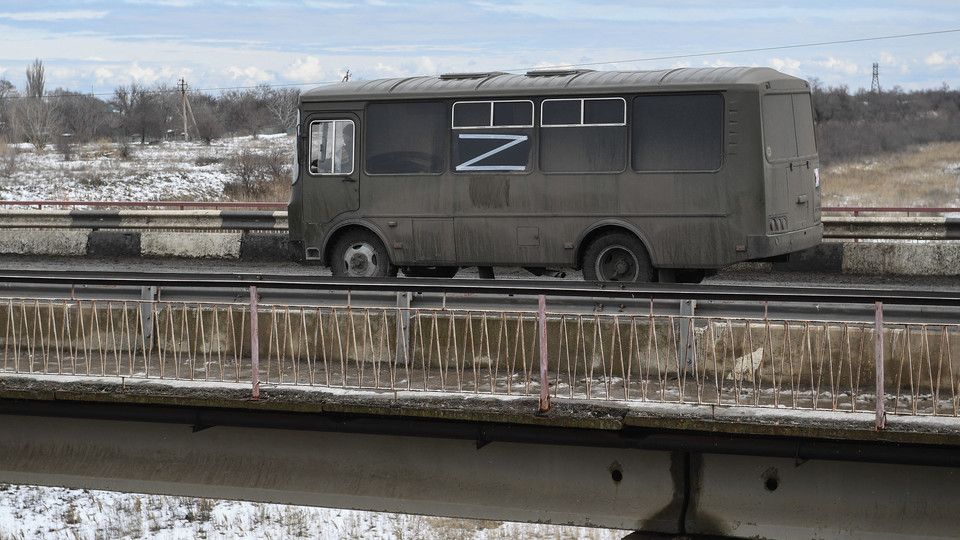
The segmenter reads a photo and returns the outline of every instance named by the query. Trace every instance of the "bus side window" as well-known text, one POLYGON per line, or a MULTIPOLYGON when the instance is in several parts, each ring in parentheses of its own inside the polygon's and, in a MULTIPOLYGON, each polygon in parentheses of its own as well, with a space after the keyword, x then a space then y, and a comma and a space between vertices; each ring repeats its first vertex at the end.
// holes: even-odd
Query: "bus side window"
POLYGON ((310 141, 309 170, 312 175, 348 175, 353 173, 354 153, 354 134, 355 128, 353 120, 322 120, 312 122, 310 126, 310 141))

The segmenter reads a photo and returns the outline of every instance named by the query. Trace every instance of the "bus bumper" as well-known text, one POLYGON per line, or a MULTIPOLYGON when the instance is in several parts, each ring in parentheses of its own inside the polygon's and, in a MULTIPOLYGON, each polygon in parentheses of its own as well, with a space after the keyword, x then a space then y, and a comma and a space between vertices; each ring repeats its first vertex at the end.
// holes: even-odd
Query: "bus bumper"
POLYGON ((821 244, 823 233, 823 226, 821 222, 813 226, 806 228, 779 234, 765 235, 747 235, 747 254, 750 259, 762 259, 799 251, 821 244))

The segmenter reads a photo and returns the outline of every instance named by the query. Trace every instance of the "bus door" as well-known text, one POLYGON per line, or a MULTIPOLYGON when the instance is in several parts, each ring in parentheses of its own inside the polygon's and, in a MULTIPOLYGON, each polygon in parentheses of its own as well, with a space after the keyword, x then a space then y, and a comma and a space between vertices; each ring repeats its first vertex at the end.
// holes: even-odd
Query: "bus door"
POLYGON ((763 122, 764 152, 772 174, 767 175, 767 192, 768 234, 774 234, 806 228, 815 225, 818 220, 816 213, 819 203, 819 192, 818 163, 814 134, 810 95, 806 93, 768 94, 763 97, 763 122))
POLYGON ((323 227, 341 214, 358 210, 359 206, 358 167, 358 141, 360 121, 356 113, 326 113, 308 116, 307 123, 305 173, 303 177, 303 213, 306 226, 304 230, 306 245, 319 245, 323 227))

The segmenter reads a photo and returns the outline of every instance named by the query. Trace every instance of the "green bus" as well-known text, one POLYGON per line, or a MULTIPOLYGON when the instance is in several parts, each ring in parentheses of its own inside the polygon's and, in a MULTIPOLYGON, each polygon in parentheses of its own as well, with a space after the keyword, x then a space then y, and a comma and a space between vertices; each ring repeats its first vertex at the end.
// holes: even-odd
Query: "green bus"
POLYGON ((639 282, 691 279, 738 261, 774 259, 818 244, 822 236, 818 161, 809 86, 805 81, 768 68, 726 67, 645 71, 552 70, 521 74, 470 73, 346 82, 316 88, 301 95, 297 142, 297 162, 289 211, 290 241, 296 260, 330 266, 335 276, 370 277, 397 275, 451 276, 461 267, 517 266, 535 270, 550 267, 581 268, 586 280, 639 282))

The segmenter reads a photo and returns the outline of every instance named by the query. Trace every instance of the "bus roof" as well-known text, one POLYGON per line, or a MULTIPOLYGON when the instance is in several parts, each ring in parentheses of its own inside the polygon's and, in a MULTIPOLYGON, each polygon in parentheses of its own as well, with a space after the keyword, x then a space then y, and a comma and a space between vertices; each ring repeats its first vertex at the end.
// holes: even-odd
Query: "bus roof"
POLYGON ((302 93, 301 101, 310 102, 358 100, 438 98, 452 97, 514 95, 551 95, 577 93, 616 93, 650 89, 703 90, 729 86, 759 86, 768 83, 781 88, 808 88, 803 80, 769 68, 759 67, 720 67, 716 68, 681 68, 665 70, 645 71, 546 70, 528 72, 524 74, 509 74, 500 72, 455 74, 343 82, 318 87, 302 93))

